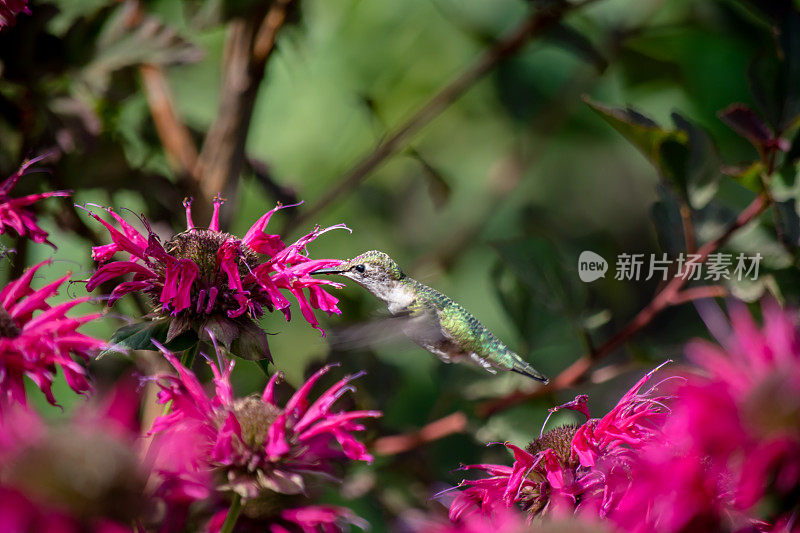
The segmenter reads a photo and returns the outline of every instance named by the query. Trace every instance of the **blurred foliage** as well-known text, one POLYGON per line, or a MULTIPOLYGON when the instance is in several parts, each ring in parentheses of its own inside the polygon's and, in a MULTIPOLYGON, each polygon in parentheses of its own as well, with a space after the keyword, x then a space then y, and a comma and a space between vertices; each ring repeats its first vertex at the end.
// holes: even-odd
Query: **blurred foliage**
MULTIPOLYGON (((578 280, 577 257, 590 249, 612 262, 621 253, 685 253, 684 215, 689 212, 698 245, 715 238, 760 191, 770 194, 776 205, 723 246, 724 253, 761 253, 764 258, 758 282, 725 282, 732 294, 752 300, 768 291, 783 302, 798 304, 798 160, 800 143, 795 142, 800 106, 800 17, 791 2, 656 0, 600 0, 575 12, 478 82, 349 195, 331 205, 314 224, 346 223, 353 231, 326 234, 311 245, 312 257, 348 258, 368 249, 386 250, 411 275, 457 299, 508 344, 552 377, 621 328, 654 297, 657 281, 620 281, 609 275, 588 285, 578 280)), ((156 131, 139 67, 147 63, 164 69, 176 112, 198 146, 217 117, 227 22, 264 7, 263 1, 157 0, 146 1, 54 0, 31 3, 33 14, 0 35, 0 172, 8 176, 25 157, 51 151, 46 173, 32 174, 19 185, 20 192, 72 188, 75 203, 91 202, 144 213, 157 232, 167 236, 182 230, 186 177, 175 171, 156 131)), ((540 3, 517 0, 302 0, 290 14, 259 89, 246 143, 248 164, 225 205, 228 232, 240 235, 278 200, 295 197, 312 206, 381 139, 540 3)), ((338 352, 305 323, 273 314, 264 320, 275 362, 293 384, 328 360, 341 361, 348 372, 369 371, 358 383, 358 404, 385 412, 374 436, 409 432, 459 409, 470 415, 469 430, 351 471, 342 490, 327 498, 349 506, 373 523, 374 532, 390 528, 408 507, 424 507, 433 493, 459 478, 451 471, 461 463, 506 462, 504 451, 484 443, 507 440, 523 445, 537 435, 548 408, 576 394, 568 389, 480 419, 475 410, 480 401, 536 386, 518 375, 490 376, 470 368, 444 364, 402 339, 338 352)), ((688 304, 669 309, 599 364, 610 370, 579 386, 598 415, 645 370, 668 358, 680 361, 683 342, 705 330, 696 310, 688 304)), ((65 201, 50 200, 39 205, 43 225, 59 248, 42 279, 70 270, 77 281, 93 270, 89 247, 104 240, 99 227, 65 201)), ((381 305, 355 285, 339 290, 343 315, 324 322, 329 330, 380 317, 381 305)), ((86 331, 106 336, 142 311, 127 297, 86 331)), ((52 252, 47 248, 3 237, 18 252, 2 265, 8 277, 52 252)), ((262 387, 264 376, 253 362, 240 361, 235 375, 238 393, 245 394, 262 387)), ((118 375, 129 359, 110 354, 92 365, 100 380, 118 375)), ((273 229, 292 221, 286 210, 275 217, 273 229)), ((288 240, 308 231, 311 224, 283 236, 288 240)), ((64 298, 86 293, 77 283, 64 298)))

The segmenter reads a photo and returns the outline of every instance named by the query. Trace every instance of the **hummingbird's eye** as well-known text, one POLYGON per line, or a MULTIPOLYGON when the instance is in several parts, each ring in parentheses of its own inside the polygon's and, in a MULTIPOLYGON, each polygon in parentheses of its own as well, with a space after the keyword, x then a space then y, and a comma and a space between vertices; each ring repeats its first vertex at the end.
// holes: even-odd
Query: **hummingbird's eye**
POLYGON ((359 273, 364 273, 366 269, 365 265, 363 264, 359 264, 354 267, 354 269, 359 273))

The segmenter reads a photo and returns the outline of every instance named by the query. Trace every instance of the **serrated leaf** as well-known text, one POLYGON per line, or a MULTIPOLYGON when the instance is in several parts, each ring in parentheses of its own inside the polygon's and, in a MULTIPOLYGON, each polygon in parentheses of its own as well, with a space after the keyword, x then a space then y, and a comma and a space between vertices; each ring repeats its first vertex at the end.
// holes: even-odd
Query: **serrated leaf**
POLYGON ((160 319, 158 320, 141 322, 121 327, 115 331, 108 343, 112 346, 100 353, 99 357, 112 353, 125 353, 132 350, 156 350, 153 339, 159 342, 172 351, 183 351, 193 346, 197 341, 197 336, 193 330, 186 331, 167 342, 170 325, 170 319, 160 319))

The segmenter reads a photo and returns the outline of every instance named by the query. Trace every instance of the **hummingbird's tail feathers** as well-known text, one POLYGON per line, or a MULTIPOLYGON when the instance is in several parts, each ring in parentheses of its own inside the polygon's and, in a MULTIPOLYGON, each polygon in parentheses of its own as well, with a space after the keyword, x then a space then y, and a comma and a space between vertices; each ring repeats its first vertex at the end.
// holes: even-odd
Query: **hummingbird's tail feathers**
POLYGON ((513 366, 510 370, 516 373, 523 375, 547 385, 549 383, 549 379, 543 374, 524 361, 520 360, 521 361, 515 361, 513 366))

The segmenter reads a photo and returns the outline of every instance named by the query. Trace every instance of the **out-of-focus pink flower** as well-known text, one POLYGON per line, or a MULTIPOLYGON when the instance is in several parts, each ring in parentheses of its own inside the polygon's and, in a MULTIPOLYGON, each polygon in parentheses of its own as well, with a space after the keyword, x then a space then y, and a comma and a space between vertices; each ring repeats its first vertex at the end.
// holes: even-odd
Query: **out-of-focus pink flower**
MULTIPOLYGON (((516 504, 531 516, 542 514, 579 511, 603 517, 611 512, 628 490, 630 464, 637 454, 658 433, 665 416, 664 398, 655 396, 652 389, 642 392, 644 385, 657 369, 648 373, 625 394, 614 408, 601 419, 589 419, 580 426, 562 426, 546 432, 524 449, 508 443, 504 444, 515 454, 513 466, 486 464, 464 466, 464 470, 481 470, 489 474, 488 478, 461 481, 460 490, 450 505, 450 518, 455 521, 476 514, 490 516, 516 504)), ((569 408, 588 415, 587 397, 583 394, 573 401, 554 409, 569 408)))
MULTIPOLYGON (((248 520, 247 517, 241 517, 236 524, 237 531, 268 531, 272 533, 337 533, 351 530, 350 525, 354 525, 365 531, 369 529, 369 524, 364 520, 356 515, 349 509, 343 507, 330 505, 307 505, 307 506, 285 509, 271 515, 248 520)), ((211 533, 218 533, 221 529, 227 516, 228 510, 224 509, 216 513, 206 525, 204 531, 211 533)))
POLYGON ((5 27, 14 25, 16 21, 17 16, 22 13, 30 15, 31 12, 27 5, 27 0, 0 0, 0 30, 5 27))
MULTIPOLYGON (((173 354, 164 349, 164 355, 177 370, 178 375, 159 375, 156 380, 160 387, 159 398, 160 403, 172 402, 172 412, 156 419, 152 431, 157 437, 179 431, 195 434, 193 439, 184 441, 193 449, 201 451, 202 459, 199 466, 218 475, 220 489, 234 491, 246 498, 254 498, 264 492, 295 494, 304 492, 306 476, 312 474, 333 475, 335 463, 347 460, 372 461, 364 446, 352 433, 364 430, 361 419, 381 416, 379 411, 334 411, 334 405, 341 396, 354 388, 350 382, 361 374, 344 377, 313 401, 309 397, 312 387, 332 366, 326 366, 317 372, 297 390, 284 406, 277 405, 274 388, 281 378, 280 372, 273 375, 261 395, 234 399, 229 378, 235 363, 224 363, 224 357, 219 356, 223 369, 210 363, 214 375, 215 395, 209 398, 194 374, 180 364, 173 354)), ((173 453, 182 454, 182 450, 177 447, 173 453)))
POLYGON ((616 510, 613 520, 630 531, 659 531, 768 529, 770 524, 791 524, 790 513, 797 513, 797 495, 800 491, 800 336, 796 313, 781 310, 773 300, 763 303, 764 327, 758 327, 743 304, 734 302, 730 304, 731 334, 718 346, 706 341, 695 341, 686 348, 689 358, 701 367, 701 373, 689 375, 684 384, 676 388, 671 414, 665 425, 662 438, 643 449, 633 474, 636 481, 629 495, 616 510))
POLYGON ((104 342, 78 332, 80 326, 101 316, 97 314, 75 317, 67 316, 67 311, 89 299, 79 298, 53 306, 47 303, 48 299, 56 294, 59 288, 70 275, 65 276, 36 290, 31 288, 31 281, 38 270, 51 261, 45 261, 30 268, 19 278, 8 283, 0 292, 0 400, 0 406, 15 402, 25 404, 26 398, 23 377, 27 376, 41 389, 51 404, 56 404, 51 388, 57 365, 62 368, 67 384, 76 392, 83 393, 90 388, 84 367, 71 357, 75 355, 87 361, 98 349, 105 346, 104 342))
MULTIPOLYGON (((185 201, 187 230, 174 236, 162 245, 143 219, 149 233, 145 236, 111 209, 106 209, 120 229, 89 210, 90 215, 104 225, 110 234, 113 243, 93 248, 93 257, 102 265, 87 281, 87 290, 91 291, 104 282, 130 276, 127 281, 119 281, 109 297, 109 305, 129 292, 142 292, 150 296, 156 308, 154 314, 171 318, 170 339, 191 328, 200 333, 209 328, 218 340, 227 346, 240 337, 247 336, 258 341, 249 343, 251 347, 267 350, 266 334, 254 323, 266 311, 281 310, 288 321, 291 317, 290 302, 280 290, 286 290, 297 299, 303 317, 314 327, 321 330, 313 308, 339 315, 338 300, 323 290, 321 286, 342 287, 338 283, 312 277, 310 273, 318 269, 340 264, 339 260, 312 260, 306 256, 306 246, 320 235, 333 229, 348 228, 341 224, 322 229, 318 227, 287 247, 278 236, 264 233, 272 214, 286 206, 279 205, 257 220, 242 239, 219 230, 219 210, 223 200, 218 197, 214 199, 214 212, 209 229, 195 227, 192 220, 190 199, 185 201), (111 261, 116 253, 128 254, 128 259, 111 261)), ((263 358, 269 354, 235 353, 249 359, 263 358)))
POLYGON ((490 517, 476 513, 462 517, 459 521, 455 522, 418 514, 412 514, 404 519, 400 531, 411 533, 532 533, 610 533, 612 530, 607 523, 603 523, 596 516, 592 519, 588 517, 564 516, 545 521, 539 521, 533 522, 516 508, 510 508, 500 507, 490 517))
POLYGON ((101 533, 130 531, 133 523, 143 524, 158 516, 166 523, 175 506, 171 501, 158 506, 147 486, 163 479, 151 471, 141 459, 138 420, 139 397, 132 382, 123 381, 110 395, 82 406, 70 420, 62 420, 59 424, 47 425, 33 412, 19 405, 12 406, 0 415, 0 530, 19 532, 60 531, 87 531, 101 533))
MULTIPOLYGON (((46 243, 55 248, 53 244, 47 240, 48 233, 38 226, 34 213, 29 206, 45 198, 70 196, 71 191, 55 191, 29 195, 16 198, 11 198, 10 193, 21 177, 30 172, 28 168, 48 156, 43 155, 23 163, 19 170, 0 184, 0 236, 10 229, 14 230, 18 235, 29 238, 37 243, 46 243)), ((16 6, 18 12, 24 8, 24 12, 28 12, 24 2, 16 0, 4 1, 0 0, 0 29, 2 28, 4 20, 8 20, 8 13, 16 6)), ((13 22, 13 17, 9 19, 13 22)))

